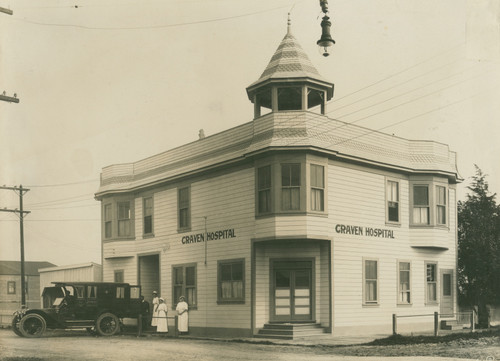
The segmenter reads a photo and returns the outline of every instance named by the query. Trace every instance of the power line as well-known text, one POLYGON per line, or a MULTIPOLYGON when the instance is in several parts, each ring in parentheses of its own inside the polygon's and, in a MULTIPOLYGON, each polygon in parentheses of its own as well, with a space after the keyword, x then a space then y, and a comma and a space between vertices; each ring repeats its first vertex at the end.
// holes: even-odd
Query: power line
MULTIPOLYGON (((388 125, 375 130, 370 130, 369 132, 353 137, 343 140, 339 142, 329 144, 325 147, 333 146, 341 144, 357 139, 375 132, 380 132, 380 131, 409 121, 417 118, 431 113, 457 104, 475 97, 485 92, 486 91, 481 91, 471 96, 457 100, 457 101, 446 104, 447 105, 437 107, 425 112, 403 120, 392 123, 388 125)), ((498 84, 497 86, 493 87, 487 90, 492 90, 498 88, 498 84)))
POLYGON ((54 187, 67 186, 83 184, 87 183, 91 183, 96 182, 100 180, 99 178, 94 178, 96 179, 91 179, 89 180, 76 182, 68 183, 55 184, 37 185, 28 185, 27 187, 35 188, 54 187))
POLYGON ((332 101, 333 103, 345 98, 345 97, 353 95, 387 80, 414 68, 420 65, 451 51, 456 49, 464 45, 466 43, 464 42, 461 43, 443 52, 437 54, 429 58, 411 66, 393 74, 385 78, 379 80, 371 84, 346 95, 342 97, 336 99, 332 101))
MULTIPOLYGON (((29 205, 30 207, 40 205, 47 205, 55 203, 65 202, 71 200, 80 198, 84 197, 88 197, 92 196, 93 198, 94 194, 93 193, 89 194, 90 193, 85 193, 87 194, 84 194, 76 196, 64 198, 48 201, 33 203, 29 205)), ((81 199, 83 200, 74 201, 77 202, 88 200, 89 199, 81 199)))
POLYGON ((225 17, 189 22, 179 23, 160 25, 142 26, 132 27, 93 27, 81 25, 72 24, 68 24, 46 23, 23 19, 17 18, 13 18, 13 20, 44 26, 69 27, 79 28, 83 29, 92 30, 136 30, 155 29, 168 28, 182 26, 195 25, 214 22, 223 21, 245 17, 273 11, 281 9, 288 8, 289 4, 285 6, 277 7, 260 11, 249 13, 225 17))
MULTIPOLYGON (((397 84, 383 90, 367 96, 363 98, 357 100, 353 102, 336 108, 330 112, 329 113, 336 111, 357 103, 364 100, 368 99, 372 97, 388 91, 389 90, 393 89, 401 85, 407 84, 409 82, 419 78, 425 76, 438 70, 449 66, 457 62, 461 61, 461 59, 459 59, 454 61, 433 69, 423 74, 418 75, 414 77, 403 81, 397 84)), ((471 68, 473 67, 466 69, 467 70, 471 68)))
POLYGON ((93 203, 95 204, 83 205, 76 206, 62 207, 52 207, 54 208, 46 207, 37 207, 31 208, 35 211, 42 210, 58 210, 76 208, 80 208, 91 207, 100 206, 100 204, 96 202, 93 203))
MULTIPOLYGON (((348 123, 351 124, 356 123, 362 120, 374 116, 386 111, 394 109, 402 105, 405 105, 421 99, 426 97, 440 92, 470 80, 488 73, 488 70, 479 75, 470 77, 461 81, 456 82, 452 84, 421 96, 395 106, 381 112, 375 113, 370 115, 348 123)), ((407 92, 401 93, 397 95, 380 102, 376 103, 347 114, 342 115, 338 118, 341 118, 357 113, 361 111, 389 101, 394 99, 411 93, 415 91, 434 84, 452 77, 463 74, 459 73, 448 77, 441 79, 435 81, 407 92)))
MULTIPOLYGON (((86 221, 95 222, 99 222, 102 220, 100 219, 85 219, 79 218, 81 219, 75 218, 77 219, 26 219, 25 222, 74 222, 88 222, 86 221)), ((10 222, 14 221, 18 222, 15 220, 7 220, 3 219, 5 220, 0 220, 0 221, 5 222, 10 222)))
MULTIPOLYGON (((477 77, 479 77, 477 76, 473 76, 461 81, 459 81, 445 87, 441 88, 437 90, 407 101, 386 109, 369 115, 364 117, 360 118, 348 123, 349 124, 353 124, 361 121, 362 120, 366 119, 397 108, 403 105, 406 105, 434 94, 442 92, 442 91, 453 87, 457 85, 468 81, 477 77)), ((374 104, 377 105, 387 101, 397 97, 398 96, 391 98, 380 103, 374 104)), ((487 71, 478 76, 480 76, 484 75, 484 74, 488 73, 487 71)))

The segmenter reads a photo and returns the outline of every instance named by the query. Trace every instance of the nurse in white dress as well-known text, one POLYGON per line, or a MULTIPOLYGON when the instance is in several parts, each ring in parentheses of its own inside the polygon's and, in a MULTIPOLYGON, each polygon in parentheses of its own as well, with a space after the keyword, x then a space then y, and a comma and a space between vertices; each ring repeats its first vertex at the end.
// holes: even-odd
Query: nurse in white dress
POLYGON ((157 332, 160 333, 167 333, 168 331, 167 315, 168 311, 167 305, 165 303, 163 298, 159 298, 157 325, 157 332))
POLYGON ((185 300, 185 296, 181 296, 179 299, 179 303, 177 304, 176 309, 178 316, 178 331, 181 333, 187 333, 188 331, 188 305, 185 300))
POLYGON ((158 296, 157 291, 153 291, 152 310, 152 316, 151 325, 153 326, 157 326, 157 320, 158 312, 159 300, 158 296))

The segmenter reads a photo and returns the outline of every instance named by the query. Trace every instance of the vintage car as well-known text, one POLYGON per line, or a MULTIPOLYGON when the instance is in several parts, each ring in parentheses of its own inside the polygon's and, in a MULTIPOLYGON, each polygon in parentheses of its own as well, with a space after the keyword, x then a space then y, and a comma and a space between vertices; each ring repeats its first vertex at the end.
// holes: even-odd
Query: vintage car
POLYGON ((120 331, 121 318, 139 318, 141 310, 141 291, 140 286, 132 286, 127 283, 81 282, 53 282, 54 287, 46 287, 42 293, 43 309, 22 309, 15 312, 12 322, 12 329, 17 335, 27 337, 41 337, 46 329, 65 329, 86 328, 90 333, 94 332, 103 336, 111 336, 120 331))

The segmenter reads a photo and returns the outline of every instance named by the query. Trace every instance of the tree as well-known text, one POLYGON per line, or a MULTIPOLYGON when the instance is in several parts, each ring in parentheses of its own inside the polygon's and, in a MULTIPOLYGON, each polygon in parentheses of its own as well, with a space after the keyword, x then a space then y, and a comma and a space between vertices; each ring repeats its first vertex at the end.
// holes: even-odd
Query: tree
POLYGON ((469 191, 464 202, 458 201, 458 284, 461 303, 472 306, 477 305, 479 326, 483 327, 488 325, 487 304, 500 304, 500 206, 496 204, 495 198, 496 194, 490 194, 486 176, 476 164, 476 172, 471 185, 467 187, 469 191))

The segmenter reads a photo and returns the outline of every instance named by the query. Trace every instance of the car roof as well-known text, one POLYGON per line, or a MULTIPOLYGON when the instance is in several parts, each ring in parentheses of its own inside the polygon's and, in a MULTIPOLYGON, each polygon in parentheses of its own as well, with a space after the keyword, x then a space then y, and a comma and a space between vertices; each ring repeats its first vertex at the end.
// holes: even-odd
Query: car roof
POLYGON ((51 283, 57 286, 62 286, 69 285, 67 286, 78 285, 101 286, 125 286, 138 287, 135 285, 130 285, 129 283, 113 282, 86 282, 82 281, 74 282, 68 281, 70 282, 53 282, 51 283))

